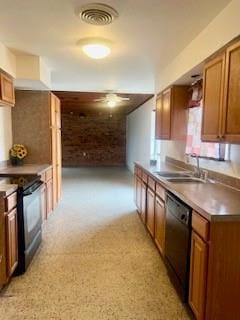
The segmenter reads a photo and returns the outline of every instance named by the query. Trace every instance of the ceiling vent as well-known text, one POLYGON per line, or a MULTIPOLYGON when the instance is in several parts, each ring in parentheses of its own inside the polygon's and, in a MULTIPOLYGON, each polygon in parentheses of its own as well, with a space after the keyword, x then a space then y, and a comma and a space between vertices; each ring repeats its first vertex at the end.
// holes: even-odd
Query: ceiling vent
POLYGON ((88 4, 80 8, 77 13, 81 20, 89 24, 98 25, 107 25, 111 23, 119 16, 117 11, 111 7, 107 5, 99 3, 95 3, 91 4, 88 4))

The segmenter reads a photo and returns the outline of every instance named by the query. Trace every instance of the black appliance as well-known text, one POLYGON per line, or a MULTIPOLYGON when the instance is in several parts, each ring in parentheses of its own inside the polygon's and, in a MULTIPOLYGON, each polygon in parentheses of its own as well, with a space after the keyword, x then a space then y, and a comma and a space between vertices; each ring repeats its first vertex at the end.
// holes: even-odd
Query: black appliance
POLYGON ((19 176, 9 177, 11 182, 18 185, 17 196, 17 210, 18 232, 18 265, 15 271, 14 275, 19 275, 24 273, 29 265, 33 257, 41 242, 42 238, 42 234, 41 227, 42 223, 41 204, 41 186, 43 183, 38 176, 31 176, 27 175, 25 176, 19 176))
POLYGON ((179 199, 170 193, 167 193, 166 202, 166 223, 165 246, 165 252, 166 264, 168 268, 169 275, 179 295, 183 302, 187 302, 188 297, 189 283, 190 254, 191 238, 191 217, 192 209, 189 207, 179 199))

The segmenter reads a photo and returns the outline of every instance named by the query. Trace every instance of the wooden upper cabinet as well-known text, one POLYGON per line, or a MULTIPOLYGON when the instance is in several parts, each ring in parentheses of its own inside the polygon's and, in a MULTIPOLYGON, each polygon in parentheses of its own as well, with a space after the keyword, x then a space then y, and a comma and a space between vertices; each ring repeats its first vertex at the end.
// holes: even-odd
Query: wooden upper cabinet
POLYGON ((224 95, 222 125, 222 139, 227 142, 240 143, 240 40, 238 42, 228 47, 226 50, 225 82, 224 87, 224 95))
POLYGON ((207 62, 204 67, 203 106, 202 140, 211 142, 236 143, 240 143, 240 103, 239 105, 240 97, 240 40, 226 47, 225 51, 207 62))
POLYGON ((204 68, 203 85, 203 111, 202 134, 202 141, 220 141, 221 137, 221 120, 223 99, 224 79, 225 58, 225 54, 221 54, 207 63, 204 68))
POLYGON ((167 140, 186 140, 187 122, 187 108, 189 97, 188 86, 172 86, 158 95, 156 103, 156 139, 167 140))
POLYGON ((15 102, 15 94, 14 87, 13 78, 3 73, 0 73, 0 105, 13 106, 14 106, 15 102))

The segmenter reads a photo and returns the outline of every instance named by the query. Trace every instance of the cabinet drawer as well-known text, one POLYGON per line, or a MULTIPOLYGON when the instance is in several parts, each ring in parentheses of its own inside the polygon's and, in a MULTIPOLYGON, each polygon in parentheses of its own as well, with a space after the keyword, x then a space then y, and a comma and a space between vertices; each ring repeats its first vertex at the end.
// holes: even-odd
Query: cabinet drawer
POLYGON ((193 211, 192 214, 192 227, 196 232, 197 233, 206 241, 208 240, 209 236, 209 222, 197 213, 198 212, 193 211))
POLYGON ((45 180, 46 182, 52 179, 53 177, 53 175, 52 168, 48 170, 45 172, 45 180))
POLYGON ((15 206, 16 208, 17 202, 17 194, 16 192, 12 194, 5 199, 6 203, 5 201, 6 209, 5 207, 6 212, 10 212, 15 206))
POLYGON ((156 186, 155 180, 150 177, 148 177, 148 184, 149 188, 151 188, 154 192, 155 190, 155 184, 156 186))
POLYGON ((161 199, 165 201, 165 190, 162 186, 157 183, 156 184, 156 193, 161 199))
POLYGON ((148 175, 144 172, 142 172, 142 177, 143 183, 144 181, 147 185, 148 181, 148 175))

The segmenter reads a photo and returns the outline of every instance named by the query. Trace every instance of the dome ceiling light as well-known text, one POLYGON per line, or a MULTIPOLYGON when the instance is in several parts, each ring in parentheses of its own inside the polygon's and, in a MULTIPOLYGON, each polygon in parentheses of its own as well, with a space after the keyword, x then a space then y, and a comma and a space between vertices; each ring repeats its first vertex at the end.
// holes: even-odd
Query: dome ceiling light
POLYGON ((87 38, 80 40, 77 44, 81 46, 83 52, 89 57, 93 59, 102 59, 108 56, 111 52, 111 42, 105 39, 99 38, 87 38))

